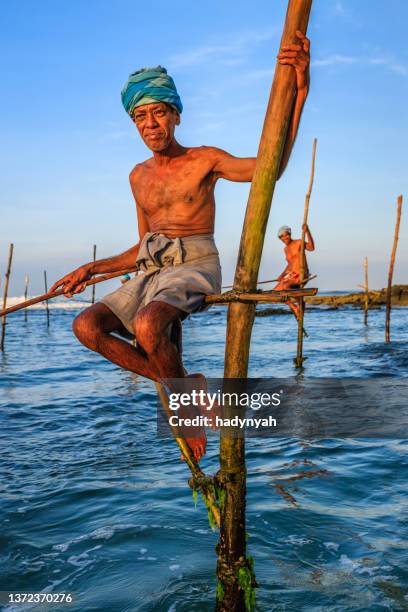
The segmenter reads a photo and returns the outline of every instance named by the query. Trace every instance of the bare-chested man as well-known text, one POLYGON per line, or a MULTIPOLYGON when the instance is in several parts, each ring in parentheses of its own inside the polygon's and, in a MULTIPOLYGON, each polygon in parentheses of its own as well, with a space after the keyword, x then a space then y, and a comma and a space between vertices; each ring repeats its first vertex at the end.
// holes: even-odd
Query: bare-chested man
MULTIPOLYGON (((221 292, 221 267, 213 238, 215 209, 214 188, 219 178, 240 182, 251 182, 256 159, 235 157, 220 149, 208 146, 186 147, 177 142, 174 135, 176 126, 180 124, 181 102, 173 81, 164 68, 158 67, 154 69, 145 69, 131 75, 122 92, 122 101, 144 142, 153 155, 135 167, 130 174, 130 184, 136 202, 139 242, 120 255, 85 264, 57 281, 51 290, 62 286, 67 297, 84 290, 86 281, 96 274, 119 271, 137 263, 144 274, 137 275, 116 291, 82 312, 74 321, 73 330, 79 341, 121 367, 156 381, 184 377, 185 373, 180 354, 168 330, 191 313, 201 308, 205 294, 221 292), (124 331, 132 333, 137 341, 136 347, 117 336, 124 331)), ((297 76, 292 118, 282 158, 281 173, 287 164, 296 135, 309 84, 309 40, 298 30, 298 43, 280 49, 278 62, 294 67, 297 76)), ((204 432, 200 437, 186 439, 198 461, 204 453, 206 441, 204 432)))
MULTIPOLYGON (((278 231, 278 238, 286 245, 284 251, 287 262, 287 266, 278 278, 278 283, 274 289, 279 290, 299 288, 301 280, 301 239, 292 239, 291 232, 291 228, 287 226, 282 226, 278 231)), ((308 225, 302 225, 302 231, 305 231, 305 250, 310 251, 314 251, 315 245, 308 225)), ((289 301, 287 303, 294 313, 297 319, 299 314, 299 307, 297 303, 289 301)), ((309 272, 306 258, 304 255, 304 279, 308 279, 309 272)))

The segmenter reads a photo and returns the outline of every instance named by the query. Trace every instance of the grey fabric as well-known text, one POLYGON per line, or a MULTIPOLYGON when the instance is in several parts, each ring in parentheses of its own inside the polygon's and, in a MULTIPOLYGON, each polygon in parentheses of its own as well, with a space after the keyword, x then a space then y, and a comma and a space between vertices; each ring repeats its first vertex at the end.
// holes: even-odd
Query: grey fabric
POLYGON ((291 234, 291 229, 289 226, 283 225, 285 226, 281 226, 278 231, 278 238, 282 237, 280 236, 286 233, 291 234))
POLYGON ((133 335, 133 322, 138 311, 153 301, 162 301, 172 305, 188 314, 203 309, 203 299, 205 295, 221 292, 221 269, 218 252, 212 235, 195 235, 173 239, 159 233, 147 233, 141 242, 136 262, 143 272, 125 283, 120 288, 100 300, 120 319, 126 329, 133 335))

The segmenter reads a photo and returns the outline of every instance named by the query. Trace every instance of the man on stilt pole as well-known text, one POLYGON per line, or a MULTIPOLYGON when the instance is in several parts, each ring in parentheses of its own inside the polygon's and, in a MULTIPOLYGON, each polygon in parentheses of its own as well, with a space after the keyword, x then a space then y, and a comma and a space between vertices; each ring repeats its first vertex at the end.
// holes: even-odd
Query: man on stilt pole
MULTIPOLYGON (((278 278, 278 283, 273 290, 281 290, 299 288, 302 282, 301 276, 303 271, 303 281, 309 277, 309 271, 306 258, 302 250, 302 239, 292 239, 292 231, 290 227, 286 226, 282 226, 278 231, 278 237, 285 245, 284 251, 287 263, 287 266, 278 278), (302 267, 302 254, 304 259, 302 267)), ((304 250, 310 251, 314 251, 315 247, 314 241, 307 223, 301 228, 305 234, 306 240, 304 246, 304 250)), ((291 309, 298 320, 299 317, 299 307, 296 302, 288 301, 287 304, 291 309)))
MULTIPOLYGON (((175 139, 175 129, 180 123, 182 104, 173 80, 162 66, 137 71, 130 76, 122 92, 122 102, 152 156, 144 162, 137 164, 130 174, 130 184, 136 203, 139 231, 139 242, 120 255, 85 264, 54 283, 51 292, 61 286, 68 297, 83 290, 92 275, 114 272, 136 264, 145 273, 136 276, 114 292, 88 308, 75 319, 73 329, 80 342, 121 367, 158 382, 168 379, 184 378, 186 374, 172 329, 188 315, 201 309, 206 295, 221 292, 221 271, 217 249, 213 240, 215 212, 214 188, 218 178, 246 183, 252 181, 257 158, 237 158, 216 147, 185 147, 175 139), (125 334, 136 337, 136 347, 116 335, 125 334)), ((279 65, 293 67, 296 83, 293 90, 292 109, 279 169, 280 175, 287 164, 296 136, 304 103, 308 94, 309 73, 309 40, 298 30, 293 41, 281 47, 278 57, 279 65)), ((206 441, 204 429, 198 437, 186 439, 197 461, 205 452, 206 441)))

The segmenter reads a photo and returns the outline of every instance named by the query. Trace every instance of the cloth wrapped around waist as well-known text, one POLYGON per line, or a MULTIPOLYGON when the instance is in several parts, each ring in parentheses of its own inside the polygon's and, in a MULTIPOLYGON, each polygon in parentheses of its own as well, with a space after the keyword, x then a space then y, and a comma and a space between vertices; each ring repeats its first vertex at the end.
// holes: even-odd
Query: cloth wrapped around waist
POLYGON ((203 235, 193 235, 180 238, 172 238, 160 233, 153 233, 147 232, 141 241, 136 261, 139 269, 147 274, 151 274, 156 272, 163 268, 171 266, 176 266, 212 255, 218 256, 218 251, 215 245, 213 235, 209 234, 203 235))
POLYGON ((129 332, 133 333, 134 319, 139 310, 153 301, 161 301, 172 305, 188 315, 202 309, 205 295, 219 293, 221 289, 221 269, 218 252, 212 234, 194 235, 178 238, 170 238, 162 233, 145 233, 140 245, 136 262, 143 274, 139 274, 125 283, 118 289, 100 300, 118 317, 129 332))

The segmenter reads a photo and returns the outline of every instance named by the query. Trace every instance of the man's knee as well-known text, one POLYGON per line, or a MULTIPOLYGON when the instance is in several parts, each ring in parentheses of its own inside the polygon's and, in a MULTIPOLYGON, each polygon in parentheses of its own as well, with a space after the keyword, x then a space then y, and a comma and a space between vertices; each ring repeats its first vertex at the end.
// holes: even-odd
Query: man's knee
POLYGON ((158 301, 153 301, 139 312, 136 316, 134 322, 134 332, 138 343, 145 351, 148 354, 154 353, 158 348, 163 339, 169 338, 172 324, 179 319, 184 314, 177 308, 164 302, 158 301))
POLYGON ((97 351, 100 336, 103 332, 103 328, 100 321, 94 312, 91 307, 82 312, 74 319, 72 327, 73 327, 73 332, 80 342, 92 350, 97 351))
POLYGON ((137 342, 144 350, 148 354, 154 353, 157 349, 160 342, 160 329, 154 317, 148 313, 141 313, 136 316, 134 323, 134 331, 137 342))

